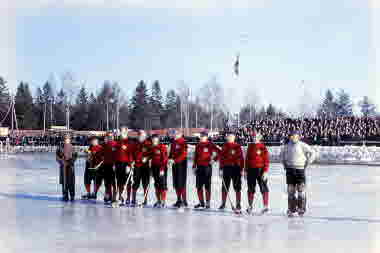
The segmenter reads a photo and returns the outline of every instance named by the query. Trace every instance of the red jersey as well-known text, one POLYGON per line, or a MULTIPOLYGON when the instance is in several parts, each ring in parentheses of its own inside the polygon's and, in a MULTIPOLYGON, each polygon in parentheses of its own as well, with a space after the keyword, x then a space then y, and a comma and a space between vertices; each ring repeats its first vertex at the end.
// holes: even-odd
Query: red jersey
POLYGON ((93 168, 97 166, 97 165, 103 161, 102 151, 103 147, 101 145, 97 145, 95 146, 91 146, 89 147, 90 157, 90 167, 93 168))
POLYGON ((109 141, 103 144, 101 153, 103 157, 104 164, 112 165, 115 161, 115 154, 117 143, 118 142, 111 140, 113 141, 109 141))
POLYGON ((269 155, 268 151, 266 147, 263 143, 259 143, 255 144, 256 143, 250 143, 248 147, 246 157, 246 168, 262 168, 266 173, 269 169, 269 155))
POLYGON ((209 141, 205 142, 199 142, 196 146, 196 147, 194 155, 194 160, 193 167, 200 166, 209 166, 212 158, 212 153, 216 153, 214 160, 217 161, 218 159, 219 148, 216 145, 209 141))
POLYGON ((135 146, 134 148, 134 145, 136 145, 129 140, 127 139, 122 139, 117 142, 115 156, 116 161, 119 162, 128 163, 128 164, 132 163, 134 159, 133 154, 135 146))
POLYGON ((142 167, 144 165, 143 160, 143 158, 146 158, 147 161, 149 157, 152 144, 149 140, 145 140, 143 143, 137 142, 139 143, 135 144, 134 157, 135 163, 135 167, 138 168, 142 167))
POLYGON ((167 163, 168 159, 167 150, 166 146, 164 144, 160 144, 156 146, 152 146, 150 151, 150 155, 149 159, 151 159, 151 166, 154 167, 159 167, 160 169, 160 171, 165 171, 167 168, 167 163))
POLYGON ((187 144, 184 138, 182 137, 176 140, 175 140, 171 143, 170 152, 169 158, 174 160, 175 163, 179 163, 183 161, 187 158, 187 144))
POLYGON ((242 170, 244 167, 244 160, 243 155, 242 148, 240 144, 233 142, 235 143, 225 143, 222 148, 222 150, 220 153, 220 163, 221 167, 228 166, 239 166, 242 170))

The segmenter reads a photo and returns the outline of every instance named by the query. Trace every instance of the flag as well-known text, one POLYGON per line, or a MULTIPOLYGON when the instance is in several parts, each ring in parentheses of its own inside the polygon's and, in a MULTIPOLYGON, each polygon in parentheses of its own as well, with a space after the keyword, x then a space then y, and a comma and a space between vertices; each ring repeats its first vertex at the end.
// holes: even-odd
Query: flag
POLYGON ((234 72, 237 77, 239 74, 239 55, 238 53, 236 60, 234 64, 234 72))

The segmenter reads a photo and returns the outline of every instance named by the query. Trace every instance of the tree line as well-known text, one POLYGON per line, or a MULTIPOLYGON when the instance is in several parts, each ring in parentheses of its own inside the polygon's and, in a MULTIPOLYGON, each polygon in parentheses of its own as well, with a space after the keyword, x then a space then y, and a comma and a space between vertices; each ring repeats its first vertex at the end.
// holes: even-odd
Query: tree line
MULTIPOLYGON (((150 84, 142 80, 137 83, 131 98, 127 98, 118 82, 104 81, 99 90, 91 91, 83 84, 78 86, 72 73, 64 73, 61 78, 62 84, 59 90, 55 91, 51 81, 46 81, 41 87, 37 87, 33 95, 30 86, 27 82, 20 82, 14 95, 14 105, 19 129, 48 129, 52 126, 66 126, 67 110, 69 110, 70 128, 77 130, 100 130, 115 129, 119 126, 127 126, 134 129, 138 129, 187 128, 224 128, 227 119, 234 120, 238 118, 240 122, 246 122, 266 117, 289 117, 292 116, 271 104, 263 106, 254 91, 247 91, 247 96, 239 112, 235 114, 229 113, 224 90, 220 83, 214 78, 207 82, 198 92, 194 92, 185 82, 181 82, 177 89, 171 89, 164 93, 158 80, 150 84)), ((315 116, 324 117, 349 116, 353 115, 353 103, 349 94, 343 90, 334 93, 328 89, 325 96, 316 110, 312 112, 315 116)), ((0 76, 0 126, 11 126, 10 106, 11 96, 5 79, 0 76)), ((375 105, 366 95, 360 102, 362 116, 373 116, 377 114, 375 105)))

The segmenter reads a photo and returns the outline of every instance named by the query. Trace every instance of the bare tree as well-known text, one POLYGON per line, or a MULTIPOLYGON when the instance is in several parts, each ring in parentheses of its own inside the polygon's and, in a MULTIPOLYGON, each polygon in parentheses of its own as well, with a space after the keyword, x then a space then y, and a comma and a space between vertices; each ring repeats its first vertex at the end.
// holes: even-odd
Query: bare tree
POLYGON ((210 115, 210 129, 218 128, 223 121, 224 115, 227 108, 225 101, 225 96, 223 88, 219 82, 218 82, 216 77, 214 76, 201 88, 200 93, 200 98, 201 102, 207 109, 210 115))
POLYGON ((80 88, 76 79, 73 73, 74 72, 66 71, 61 76, 61 78, 62 88, 65 93, 65 97, 64 102, 65 100, 66 114, 66 127, 69 131, 70 127, 70 108, 73 103, 74 103, 75 97, 78 92, 80 88))
POLYGON ((180 81, 178 87, 177 92, 180 99, 180 111, 181 125, 181 129, 185 129, 184 135, 185 134, 189 134, 190 119, 190 115, 191 95, 191 90, 188 86, 184 81, 180 81))

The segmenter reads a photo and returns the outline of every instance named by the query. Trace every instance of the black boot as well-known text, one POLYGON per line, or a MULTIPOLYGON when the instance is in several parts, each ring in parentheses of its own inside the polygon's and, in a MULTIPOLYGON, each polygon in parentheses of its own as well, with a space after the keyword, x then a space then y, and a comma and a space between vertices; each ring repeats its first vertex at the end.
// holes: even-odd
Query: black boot
POLYGON ((224 202, 220 205, 219 210, 224 210, 226 205, 226 203, 224 202))
POLYGON ((207 201, 205 208, 208 209, 210 209, 210 201, 207 201))
POLYGON ((180 208, 182 204, 182 201, 181 200, 177 200, 177 201, 173 206, 173 207, 178 208, 180 208))
POLYGON ((200 202, 200 203, 194 206, 195 209, 204 208, 205 208, 205 206, 204 202, 200 202))
POLYGON ((80 197, 84 200, 88 200, 91 199, 91 194, 89 193, 85 193, 87 194, 82 195, 82 197, 80 197))
POLYGON ((68 195, 64 195, 62 198, 63 201, 65 202, 69 201, 69 199, 68 195))
POLYGON ((161 201, 157 201, 154 205, 153 207, 156 208, 160 208, 161 206, 161 201))
POLYGON ((187 200, 185 200, 182 202, 182 206, 186 208, 188 207, 188 203, 187 200))

